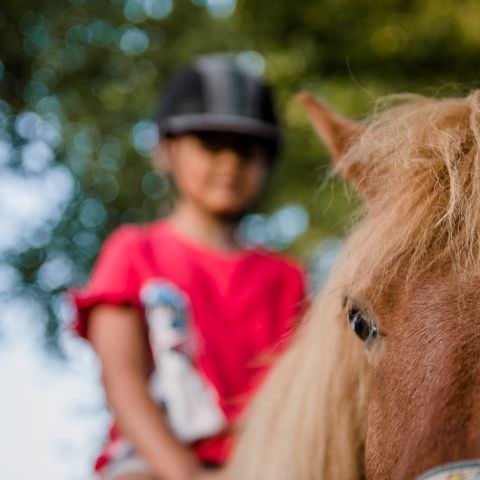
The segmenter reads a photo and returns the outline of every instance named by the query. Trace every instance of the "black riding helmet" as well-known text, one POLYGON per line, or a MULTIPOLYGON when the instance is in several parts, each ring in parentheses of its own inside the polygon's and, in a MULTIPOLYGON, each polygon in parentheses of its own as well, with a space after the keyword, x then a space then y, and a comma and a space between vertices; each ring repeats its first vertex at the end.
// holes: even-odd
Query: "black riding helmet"
POLYGON ((235 61, 235 55, 216 54, 199 57, 175 74, 167 84, 162 95, 157 116, 160 138, 176 136, 184 133, 221 132, 243 135, 256 138, 267 147, 270 158, 274 157, 281 141, 281 134, 274 108, 271 89, 262 79, 254 75, 235 61))

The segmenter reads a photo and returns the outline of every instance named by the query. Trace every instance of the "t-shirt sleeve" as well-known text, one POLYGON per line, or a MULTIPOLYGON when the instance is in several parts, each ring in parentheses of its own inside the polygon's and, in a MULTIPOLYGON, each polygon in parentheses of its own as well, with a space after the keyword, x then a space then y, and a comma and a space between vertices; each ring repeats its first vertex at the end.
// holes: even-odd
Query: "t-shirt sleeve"
POLYGON ((134 226, 123 226, 116 230, 108 237, 100 251, 87 283, 83 288, 70 290, 69 294, 75 309, 75 313, 72 325, 74 331, 85 339, 88 334, 88 316, 91 309, 98 304, 127 305, 140 309, 140 303, 138 294, 139 284, 139 276, 138 271, 135 267, 135 258, 139 243, 139 228, 134 226))

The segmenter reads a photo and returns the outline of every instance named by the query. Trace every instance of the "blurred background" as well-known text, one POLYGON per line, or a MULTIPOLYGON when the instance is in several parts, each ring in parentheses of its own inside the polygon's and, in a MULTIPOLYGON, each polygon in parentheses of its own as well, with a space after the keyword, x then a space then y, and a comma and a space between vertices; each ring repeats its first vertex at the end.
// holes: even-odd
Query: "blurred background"
POLYGON ((150 171, 149 156, 157 135, 151 118, 165 78, 194 55, 210 52, 234 52, 239 63, 259 74, 264 74, 277 89, 278 109, 287 133, 284 152, 263 203, 242 224, 241 232, 247 241, 300 256, 310 269, 314 289, 320 285, 350 225, 358 201, 343 183, 329 176, 327 153, 313 134, 294 96, 300 90, 310 90, 344 113, 360 119, 373 110, 377 97, 407 91, 436 96, 461 95, 480 86, 480 3, 476 0, 305 0, 293 2, 287 0, 2 0, 0 7, 0 389, 0 464, 2 480, 90 480, 90 466, 108 421, 99 385, 97 364, 88 346, 71 336, 65 327, 72 312, 62 293, 67 286, 82 284, 105 236, 122 222, 146 222, 169 211, 172 195, 165 180, 150 171))

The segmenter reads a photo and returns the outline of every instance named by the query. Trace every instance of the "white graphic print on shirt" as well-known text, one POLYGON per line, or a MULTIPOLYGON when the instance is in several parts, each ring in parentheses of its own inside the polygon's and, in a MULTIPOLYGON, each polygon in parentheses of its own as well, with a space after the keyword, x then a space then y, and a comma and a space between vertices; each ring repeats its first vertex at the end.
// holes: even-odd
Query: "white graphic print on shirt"
POLYGON ((216 392, 194 367, 192 361, 193 341, 189 327, 189 303, 185 294, 174 284, 165 280, 156 279, 148 282, 141 288, 141 299, 144 306, 149 330, 149 339, 155 363, 155 368, 150 384, 152 395, 164 405, 169 424, 178 439, 184 442, 190 442, 217 434, 225 427, 226 423, 223 413, 218 405, 216 392))

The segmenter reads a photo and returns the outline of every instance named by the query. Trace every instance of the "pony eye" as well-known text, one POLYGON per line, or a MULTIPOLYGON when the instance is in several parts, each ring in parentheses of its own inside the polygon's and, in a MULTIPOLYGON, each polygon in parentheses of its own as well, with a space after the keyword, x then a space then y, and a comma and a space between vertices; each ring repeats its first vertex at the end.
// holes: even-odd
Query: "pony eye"
POLYGON ((377 328, 375 324, 370 320, 365 318, 363 314, 359 309, 351 308, 348 313, 348 319, 351 327, 354 332, 362 341, 367 343, 377 335, 377 328))

